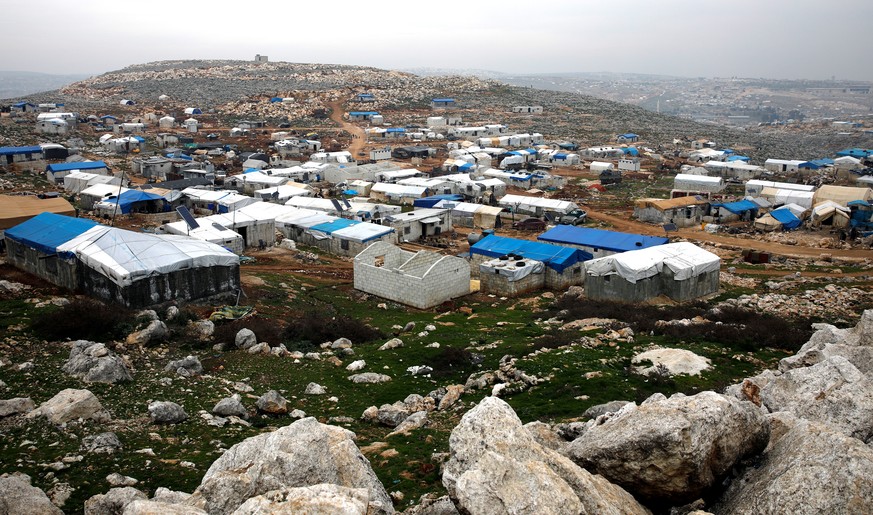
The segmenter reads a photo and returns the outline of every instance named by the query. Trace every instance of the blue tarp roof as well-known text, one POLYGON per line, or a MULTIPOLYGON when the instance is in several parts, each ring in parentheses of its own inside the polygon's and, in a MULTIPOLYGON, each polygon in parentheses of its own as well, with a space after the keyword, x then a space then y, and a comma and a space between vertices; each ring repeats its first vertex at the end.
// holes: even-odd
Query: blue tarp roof
POLYGON ((811 163, 815 164, 820 167, 822 167, 831 166, 835 164, 834 160, 829 158, 820 158, 822 159, 818 159, 810 161, 811 163))
POLYGON ((870 207, 871 205, 870 203, 864 200, 852 200, 854 201, 849 201, 846 206, 861 206, 870 207))
POLYGON ((82 218, 75 218, 67 216, 44 212, 32 218, 5 231, 5 237, 24 244, 46 254, 55 254, 58 246, 71 240, 99 224, 91 220, 82 218))
POLYGON ((443 194, 439 195, 435 195, 413 200, 413 206, 416 207, 431 208, 441 201, 445 200, 462 202, 464 198, 462 195, 456 194, 443 194))
POLYGON ((406 131, 405 128, 388 128, 386 131, 386 132, 391 133, 402 133, 406 131))
POLYGON ((789 209, 778 209, 771 212, 770 215, 779 222, 783 224, 783 228, 788 230, 798 228, 801 224, 801 220, 794 215, 789 209))
POLYGON ((320 224, 310 227, 310 229, 320 231, 329 234, 342 229, 362 223, 358 221, 348 219, 338 218, 332 221, 320 224))
POLYGON ((538 236, 538 240, 559 244, 568 244, 599 248, 612 251, 620 252, 643 249, 668 243, 669 239, 665 237, 650 236, 599 229, 580 227, 569 225, 559 225, 538 236))
POLYGON ((36 105, 29 102, 23 101, 24 102, 20 102, 13 104, 14 107, 18 107, 19 108, 29 105, 33 107, 36 107, 36 105))
POLYGON ((550 268, 560 273, 579 262, 593 259, 592 255, 579 249, 554 245, 532 241, 509 238, 493 235, 489 235, 472 246, 470 250, 471 255, 478 254, 493 258, 497 258, 509 254, 517 254, 527 258, 544 262, 550 268))
POLYGON ((619 136, 625 138, 627 139, 636 138, 640 137, 636 134, 632 133, 626 133, 619 136))
POLYGON ((99 117, 101 119, 110 119, 117 120, 117 117, 116 117, 112 115, 104 115, 99 117))
POLYGON ((87 170, 105 168, 109 168, 104 161, 95 161, 93 162, 77 162, 53 164, 47 165, 47 171, 53 172, 77 170, 87 170))
POLYGON ((348 114, 351 116, 370 116, 376 115, 380 114, 376 111, 352 111, 348 114))
POLYGON ((553 158, 556 159, 562 160, 566 159, 568 154, 564 153, 555 153, 554 155, 553 153, 553 158))
POLYGON ((453 102, 456 100, 453 98, 433 98, 432 101, 435 102, 444 102, 442 103, 449 102, 453 102))
POLYGON ((349 195, 351 196, 358 195, 358 191, 353 189, 347 189, 342 191, 343 195, 349 195))
POLYGON ((144 137, 134 135, 133 138, 137 140, 137 141, 142 143, 146 141, 144 137))
POLYGON ((638 156, 639 152, 637 148, 633 147, 627 147, 629 148, 622 149, 625 154, 634 156, 638 156))
POLYGON ((580 147, 576 144, 571 142, 565 142, 563 143, 559 143, 558 146, 559 148, 567 150, 576 150, 580 147))
POLYGON ((872 151, 858 148, 851 148, 840 151, 835 154, 838 156, 849 156, 857 158, 863 158, 868 157, 872 151))
POLYGON ((128 190, 117 196, 108 197, 104 201, 108 203, 118 203, 118 207, 123 215, 130 212, 133 204, 137 202, 157 200, 164 200, 164 197, 159 195, 139 190, 128 190))
POLYGON ((39 153, 43 152, 42 147, 38 146, 24 146, 20 147, 0 147, 0 155, 26 154, 39 153))
POLYGON ((360 93, 356 96, 361 97, 373 97, 374 95, 370 93, 360 93))
POLYGON ((747 200, 743 200, 739 201, 726 203, 714 203, 710 205, 713 207, 723 207, 732 213, 737 214, 741 214, 745 212, 753 210, 757 212, 758 205, 751 201, 747 200))
POLYGON ((800 168, 816 170, 822 167, 813 161, 807 161, 797 166, 800 168))
POLYGON ((186 160, 193 161, 192 157, 186 154, 179 152, 170 152, 165 154, 166 157, 174 159, 181 159, 186 160))
POLYGON ((272 97, 270 100, 271 104, 272 103, 282 102, 282 98, 280 97, 272 97))
POLYGON ((750 158, 746 156, 738 155, 731 155, 733 156, 728 157, 726 161, 729 162, 738 161, 749 162, 750 158))

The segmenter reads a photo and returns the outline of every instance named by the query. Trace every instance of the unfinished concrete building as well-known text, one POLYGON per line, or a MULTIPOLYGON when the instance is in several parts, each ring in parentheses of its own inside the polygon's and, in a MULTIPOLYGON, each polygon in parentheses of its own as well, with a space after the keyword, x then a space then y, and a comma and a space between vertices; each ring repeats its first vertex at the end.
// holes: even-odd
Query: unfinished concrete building
POLYGON ((470 267, 466 260, 452 256, 445 256, 427 251, 409 252, 387 242, 375 242, 354 258, 354 287, 359 290, 400 303, 421 309, 427 309, 447 301, 470 293, 470 267))

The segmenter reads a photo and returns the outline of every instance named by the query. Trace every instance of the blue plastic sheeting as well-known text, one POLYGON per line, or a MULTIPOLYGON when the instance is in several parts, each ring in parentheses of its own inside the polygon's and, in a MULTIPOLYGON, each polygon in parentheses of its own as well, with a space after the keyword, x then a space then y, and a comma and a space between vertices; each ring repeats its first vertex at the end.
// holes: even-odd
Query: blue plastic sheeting
POLYGON ((270 103, 275 103, 282 102, 282 98, 280 97, 273 97, 270 99, 270 103))
POLYGON ((628 139, 638 138, 638 135, 633 133, 626 133, 619 136, 626 139, 628 139))
POLYGON ((488 235, 470 248, 470 255, 482 255, 492 258, 497 258, 509 254, 516 254, 531 259, 543 262, 546 266, 560 273, 579 262, 590 260, 594 257, 589 253, 576 249, 532 241, 501 237, 494 235, 488 235))
POLYGON ((441 201, 445 200, 461 202, 465 198, 461 195, 455 194, 444 194, 440 195, 435 195, 413 200, 413 207, 429 208, 433 207, 441 201))
POLYGON ((741 214, 750 211, 757 211, 758 205, 751 201, 747 200, 725 203, 714 203, 710 205, 714 208, 722 207, 734 214, 741 214))
POLYGON ((625 153, 623 154, 635 156, 639 156, 639 152, 637 148, 633 147, 629 147, 621 150, 625 153))
POLYGON ((864 200, 852 200, 854 201, 849 201, 846 206, 859 206, 870 207, 871 205, 870 203, 864 200))
POLYGON ((820 167, 832 166, 835 164, 834 160, 827 158, 821 158, 823 159, 818 159, 810 161, 810 163, 812 163, 820 167))
POLYGON ((389 128, 385 131, 388 133, 405 133, 407 129, 403 128, 389 128))
POLYGON ((453 102, 456 100, 452 98, 434 98, 433 97, 432 102, 443 103, 453 102))
POLYGON ((750 158, 746 156, 738 155, 733 155, 729 157, 728 157, 726 161, 729 162, 739 161, 748 162, 750 161, 750 158))
POLYGON ((473 168, 474 164, 472 163, 465 163, 465 164, 458 166, 458 170, 461 171, 465 171, 470 169, 473 168))
POLYGON ((363 116, 372 116, 380 114, 376 111, 351 111, 348 115, 358 117, 363 116))
POLYGON ((840 151, 835 154, 838 156, 849 156, 861 159, 868 157, 869 155, 873 154, 873 151, 857 148, 853 148, 840 151))
POLYGON ((43 153, 42 147, 38 146, 24 146, 20 147, 0 147, 0 155, 28 154, 39 153, 43 153))
POLYGON ((555 159, 559 160, 563 160, 567 159, 567 155, 569 154, 563 153, 555 153, 552 157, 555 159))
POLYGON ((91 220, 82 218, 76 218, 44 212, 32 218, 5 231, 5 237, 33 248, 45 254, 55 254, 58 246, 75 238, 99 224, 91 220))
POLYGON ((173 159, 180 159, 184 160, 193 161, 193 158, 190 156, 180 152, 171 153, 173 152, 165 154, 167 155, 164 155, 168 158, 173 159))
POLYGON ((105 168, 109 168, 104 161, 96 161, 94 162, 77 162, 54 164, 47 165, 47 171, 53 172, 79 170, 87 170, 105 168))
POLYGON ((358 190, 348 189, 347 190, 342 191, 343 195, 347 195, 354 196, 358 195, 358 190))
POLYGON ((104 115, 99 118, 99 119, 104 120, 108 119, 117 120, 117 117, 116 117, 112 115, 104 115))
POLYGON ((789 230, 794 229, 800 226, 802 222, 788 209, 777 209, 770 213, 771 216, 782 224, 784 229, 789 230))
POLYGON ((633 250, 638 250, 668 243, 669 239, 665 237, 647 236, 643 235, 567 225, 559 225, 538 236, 538 240, 551 243, 577 245, 602 249, 617 252, 623 252, 633 250))
POLYGON ((128 190, 117 196, 108 197, 104 202, 111 203, 118 203, 118 208, 122 214, 126 214, 130 212, 134 203, 143 201, 160 200, 165 200, 162 196, 138 190, 128 190))
POLYGON ((310 229, 326 233, 327 234, 331 234, 336 231, 362 223, 358 221, 348 219, 338 218, 332 221, 320 224, 310 227, 310 229))

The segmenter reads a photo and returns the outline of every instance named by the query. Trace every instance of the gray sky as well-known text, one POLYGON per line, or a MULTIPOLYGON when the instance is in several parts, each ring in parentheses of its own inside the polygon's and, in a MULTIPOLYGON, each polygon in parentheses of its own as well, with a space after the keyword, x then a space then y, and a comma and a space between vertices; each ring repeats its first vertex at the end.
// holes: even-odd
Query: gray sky
POLYGON ((866 28, 873 16, 871 0, 626 0, 622 2, 602 0, 531 0, 413 2, 406 0, 351 1, 331 0, 308 2, 252 0, 235 1, 167 0, 128 1, 124 0, 3 0, 2 11, 5 22, 0 35, 0 69, 55 73, 102 73, 133 64, 170 59, 252 59, 257 52, 277 61, 354 64, 393 69, 425 67, 434 68, 484 69, 517 74, 559 72, 630 72, 687 76, 750 77, 873 80, 873 67, 869 60, 871 45, 866 28))

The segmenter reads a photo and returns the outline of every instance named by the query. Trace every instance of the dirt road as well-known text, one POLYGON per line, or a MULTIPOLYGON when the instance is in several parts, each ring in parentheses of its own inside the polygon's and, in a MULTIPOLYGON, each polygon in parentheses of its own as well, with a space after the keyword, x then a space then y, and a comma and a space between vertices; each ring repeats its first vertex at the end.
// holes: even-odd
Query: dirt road
MULTIPOLYGON (((834 257, 857 259, 873 259, 873 250, 865 249, 827 249, 781 244, 750 239, 741 239, 728 236, 707 233, 699 229, 686 228, 669 234, 690 240, 719 244, 757 251, 768 252, 772 254, 800 258, 817 258, 824 254, 828 254, 834 257)), ((664 236, 664 231, 660 227, 631 220, 630 213, 624 216, 616 216, 587 209, 589 218, 607 223, 619 231, 658 236, 664 236)))
POLYGON ((366 138, 364 130, 360 127, 353 124, 343 119, 344 110, 342 106, 342 101, 335 101, 327 104, 331 110, 330 119, 341 125, 342 128, 354 136, 350 145, 347 149, 355 159, 359 158, 358 153, 364 150, 366 142, 366 138))

